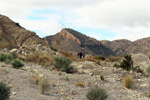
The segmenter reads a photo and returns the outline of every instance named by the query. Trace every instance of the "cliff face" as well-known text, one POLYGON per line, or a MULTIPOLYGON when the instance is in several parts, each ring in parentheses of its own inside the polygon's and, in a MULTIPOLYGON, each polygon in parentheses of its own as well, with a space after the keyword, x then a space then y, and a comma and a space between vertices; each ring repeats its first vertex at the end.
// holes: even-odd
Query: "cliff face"
POLYGON ((7 17, 2 15, 0 15, 0 44, 3 44, 1 45, 0 46, 0 48, 3 48, 8 47, 6 48, 17 47, 30 45, 34 45, 39 43, 44 44, 46 43, 40 38, 40 37, 35 34, 37 33, 32 32, 28 30, 27 30, 21 26, 19 25, 20 24, 13 21, 7 17))

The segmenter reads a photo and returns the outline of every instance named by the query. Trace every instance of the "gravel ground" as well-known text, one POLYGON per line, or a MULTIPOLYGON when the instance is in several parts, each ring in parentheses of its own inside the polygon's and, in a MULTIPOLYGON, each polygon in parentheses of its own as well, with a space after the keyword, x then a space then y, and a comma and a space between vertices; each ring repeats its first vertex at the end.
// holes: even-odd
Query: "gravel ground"
MULTIPOLYGON (((3 81, 12 87, 11 89, 12 93, 10 98, 12 99, 10 100, 87 100, 86 96, 85 96, 89 89, 90 89, 95 86, 105 89, 108 96, 107 100, 150 100, 150 98, 146 96, 148 95, 146 94, 150 94, 150 77, 145 77, 140 74, 132 72, 128 72, 121 69, 117 69, 112 67, 113 63, 107 63, 107 62, 103 65, 104 64, 98 65, 95 66, 97 67, 91 68, 92 67, 85 68, 87 73, 81 73, 67 74, 63 72, 60 73, 59 71, 53 70, 50 68, 45 68, 39 65, 34 64, 30 63, 25 63, 25 66, 21 69, 15 69, 10 66, 12 65, 7 65, 4 63, 0 63, 0 80, 3 81), (48 79, 50 84, 50 88, 48 92, 45 93, 47 94, 41 94, 40 91, 40 87, 34 83, 35 78, 34 77, 38 75, 39 77, 46 76, 48 79), (132 89, 127 89, 125 88, 123 83, 123 79, 127 74, 131 74, 134 78, 136 83, 134 88, 132 89), (79 87, 77 84, 81 82, 84 83, 84 87, 79 87), (100 75, 104 75, 104 81, 100 80, 100 75)), ((80 65, 82 65, 83 62, 73 62, 80 65)))

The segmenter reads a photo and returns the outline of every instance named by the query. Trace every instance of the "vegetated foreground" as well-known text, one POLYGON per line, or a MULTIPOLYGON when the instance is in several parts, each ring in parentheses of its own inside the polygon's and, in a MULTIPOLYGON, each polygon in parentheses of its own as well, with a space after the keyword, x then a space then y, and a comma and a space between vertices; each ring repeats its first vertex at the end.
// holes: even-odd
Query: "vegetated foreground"
MULTIPOLYGON (((70 74, 68 73, 55 70, 53 65, 47 66, 49 67, 44 67, 44 65, 39 65, 31 62, 29 63, 24 62, 24 66, 18 69, 14 68, 13 68, 11 64, 5 64, 4 62, 0 62, 0 81, 6 82, 5 83, 9 86, 11 86, 11 94, 10 99, 13 100, 91 100, 86 97, 88 92, 89 91, 93 88, 101 88, 105 90, 106 90, 106 100, 149 100, 150 94, 150 77, 147 77, 141 74, 136 72, 123 70, 122 68, 117 68, 113 67, 114 63, 115 62, 101 61, 100 61, 98 65, 97 63, 90 61, 73 61, 71 65, 78 71, 70 74), (132 88, 128 89, 124 83, 124 81, 127 85, 132 86, 132 88), (132 76, 131 82, 126 76, 132 76), (132 83, 132 79, 133 81, 135 83, 132 83)), ((97 99, 100 100, 102 99, 97 99)))

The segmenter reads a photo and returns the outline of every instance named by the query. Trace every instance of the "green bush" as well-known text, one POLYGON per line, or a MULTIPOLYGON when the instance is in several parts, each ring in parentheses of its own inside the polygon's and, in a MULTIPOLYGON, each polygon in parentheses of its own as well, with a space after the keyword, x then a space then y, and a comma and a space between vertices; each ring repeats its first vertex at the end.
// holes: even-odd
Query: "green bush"
POLYGON ((13 56, 10 54, 0 54, 0 61, 7 63, 9 63, 13 60, 13 56))
POLYGON ((132 70, 133 66, 133 62, 130 54, 128 54, 124 55, 124 57, 125 58, 120 64, 120 66, 121 68, 129 71, 132 70))
POLYGON ((65 57, 56 57, 54 58, 55 60, 54 66, 58 69, 64 72, 71 73, 73 72, 73 68, 74 67, 70 66, 71 62, 69 58, 65 57))
POLYGON ((20 68, 25 65, 19 60, 15 60, 12 62, 12 66, 15 68, 20 68))
POLYGON ((0 82, 0 100, 8 100, 10 96, 11 90, 10 92, 10 87, 6 86, 6 84, 2 82, 0 82))
POLYGON ((89 91, 88 92, 86 95, 86 96, 88 99, 89 100, 105 100, 107 97, 106 91, 100 88, 93 88, 89 91))
POLYGON ((2 61, 2 62, 6 60, 7 59, 7 55, 5 54, 0 54, 0 61, 2 61))

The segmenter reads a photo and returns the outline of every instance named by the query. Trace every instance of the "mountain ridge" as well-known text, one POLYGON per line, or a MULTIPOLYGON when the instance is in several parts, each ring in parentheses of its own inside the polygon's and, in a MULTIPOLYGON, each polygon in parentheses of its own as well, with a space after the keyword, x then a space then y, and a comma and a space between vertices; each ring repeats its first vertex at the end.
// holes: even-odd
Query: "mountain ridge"
POLYGON ((132 41, 125 39, 120 39, 111 41, 107 40, 104 40, 100 41, 85 35, 75 30, 69 28, 65 28, 61 30, 61 31, 54 35, 45 37, 44 39, 51 45, 55 48, 63 51, 70 51, 79 52, 84 48, 87 53, 94 54, 102 55, 107 56, 119 56, 123 55, 127 53, 142 53, 147 55, 150 54, 149 49, 150 51, 150 37, 140 39, 133 41, 132 41), (71 35, 71 36, 75 38, 72 38, 70 37, 70 40, 69 40, 65 38, 71 35), (77 40, 79 44, 74 43, 77 42, 74 40, 77 40), (73 48, 71 49, 70 50, 70 45, 73 48), (68 43, 69 41, 73 41, 72 42, 68 43), (67 34, 65 35, 60 35, 62 34, 67 34), (56 42, 60 41, 59 42, 59 43, 56 42), (72 46, 75 45, 75 47, 72 46), (63 41, 62 39, 63 37, 63 41), (59 46, 56 46, 57 45, 59 46))

